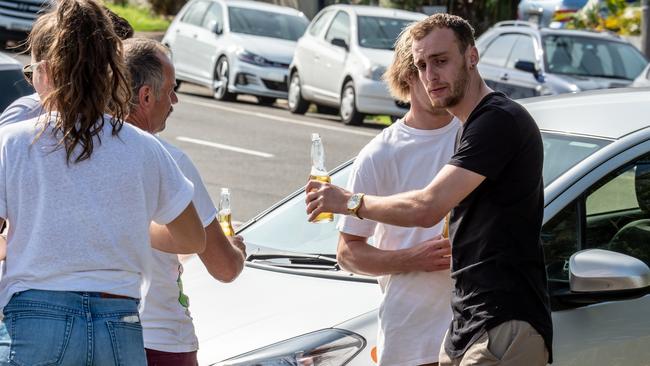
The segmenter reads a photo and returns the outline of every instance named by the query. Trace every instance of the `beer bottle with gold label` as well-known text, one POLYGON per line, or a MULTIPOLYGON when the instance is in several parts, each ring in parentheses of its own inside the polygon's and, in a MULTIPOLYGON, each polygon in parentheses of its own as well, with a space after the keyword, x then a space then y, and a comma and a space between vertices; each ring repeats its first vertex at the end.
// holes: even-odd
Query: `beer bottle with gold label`
POLYGON ((218 210, 218 220, 225 235, 228 236, 234 236, 235 231, 232 226, 231 219, 230 193, 229 188, 222 188, 220 198, 218 210))
POLYGON ((446 239, 447 238, 449 238, 449 229, 450 213, 449 213, 445 216, 444 220, 444 224, 442 233, 442 237, 446 239))
MULTIPOLYGON (((328 183, 332 181, 329 176, 325 167, 325 153, 321 138, 318 133, 312 133, 311 156, 312 164, 310 176, 310 180, 315 180, 328 183)), ((333 214, 325 212, 320 214, 319 214, 313 222, 318 223, 333 222, 333 214)))

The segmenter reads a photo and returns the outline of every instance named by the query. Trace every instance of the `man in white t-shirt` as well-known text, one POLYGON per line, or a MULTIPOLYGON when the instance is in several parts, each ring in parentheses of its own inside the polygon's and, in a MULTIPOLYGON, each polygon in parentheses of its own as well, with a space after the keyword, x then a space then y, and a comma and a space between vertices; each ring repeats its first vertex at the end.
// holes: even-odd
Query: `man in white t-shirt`
MULTIPOLYGON (((377 276, 383 296, 379 310, 377 352, 379 366, 437 365, 439 349, 452 317, 450 299, 452 286, 449 269, 450 241, 441 238, 443 223, 427 228, 405 228, 382 224, 352 216, 343 216, 338 225, 340 236, 337 257, 342 268, 356 273, 377 276), (374 246, 370 245, 368 239, 374 235, 374 246)), ((411 51, 411 40, 407 28, 396 42, 394 59, 384 76, 394 97, 412 104, 405 117, 383 131, 363 148, 356 159, 347 187, 351 191, 383 196, 425 187, 453 155, 455 138, 461 124, 445 110, 433 108, 414 66, 411 51)))
MULTIPOLYGON (((148 366, 173 366, 197 365, 198 342, 189 311, 189 298, 183 293, 181 280, 182 266, 177 255, 153 250, 153 263, 152 280, 141 315, 148 366)), ((126 63, 131 75, 133 96, 131 111, 126 121, 153 134, 160 132, 164 129, 166 120, 178 100, 174 91, 175 83, 175 75, 168 49, 158 42, 149 39, 134 38, 124 41, 124 51, 126 63)), ((183 173, 195 185, 193 202, 206 230, 206 250, 198 255, 211 275, 220 281, 227 282, 234 280, 242 270, 245 257, 245 247, 241 237, 226 238, 216 218, 217 211, 196 168, 188 157, 178 148, 159 138, 160 141, 169 152, 183 173)))

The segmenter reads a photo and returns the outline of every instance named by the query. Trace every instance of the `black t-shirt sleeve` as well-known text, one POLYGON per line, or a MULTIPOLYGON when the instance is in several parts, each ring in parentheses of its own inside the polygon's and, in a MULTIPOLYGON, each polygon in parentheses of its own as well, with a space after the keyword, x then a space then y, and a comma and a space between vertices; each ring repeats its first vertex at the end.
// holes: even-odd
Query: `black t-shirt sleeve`
POLYGON ((511 161, 519 146, 519 131, 511 115, 499 109, 484 109, 475 119, 470 120, 462 132, 461 138, 456 151, 450 160, 449 164, 466 169, 483 176, 490 180, 496 179, 507 164, 511 161))

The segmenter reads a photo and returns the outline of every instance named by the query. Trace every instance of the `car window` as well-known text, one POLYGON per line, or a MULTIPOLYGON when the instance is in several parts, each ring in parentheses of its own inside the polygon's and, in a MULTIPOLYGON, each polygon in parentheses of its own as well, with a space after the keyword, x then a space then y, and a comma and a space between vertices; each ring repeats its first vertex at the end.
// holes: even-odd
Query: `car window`
POLYGON ((621 79, 632 80, 640 73, 647 64, 645 58, 630 44, 610 40, 585 37, 562 35, 550 35, 543 38, 543 44, 546 68, 550 73, 584 76, 617 78, 621 79))
POLYGON ((506 65, 506 61, 510 54, 518 35, 514 34, 505 34, 499 36, 489 44, 480 59, 481 63, 502 67, 506 65))
POLYGON ((515 68, 516 62, 521 61, 527 61, 532 62, 536 64, 536 59, 534 43, 534 39, 527 35, 519 35, 508 59, 507 64, 507 68, 515 68))
POLYGON ((562 174, 579 162, 583 160, 606 145, 611 141, 592 138, 559 134, 548 132, 542 132, 544 154, 543 171, 545 185, 550 184, 562 174))
POLYGON ((313 22, 308 31, 311 35, 316 36, 320 34, 322 30, 330 19, 331 19, 331 17, 334 13, 334 11, 330 10, 320 13, 317 17, 313 22))
POLYGON ((217 24, 223 27, 223 10, 220 4, 214 2, 209 8, 202 22, 202 27, 207 29, 212 30, 215 24, 217 24))
POLYGON ((650 266, 650 154, 630 164, 623 167, 612 173, 596 185, 588 192, 585 204, 586 218, 586 225, 585 244, 586 248, 598 248, 610 250, 633 256, 644 261, 650 266))
POLYGON ((27 82, 19 69, 10 69, 8 70, 0 70, 0 90, 3 90, 0 94, 0 113, 6 109, 11 103, 20 97, 34 93, 33 89, 27 82))
POLYGON ((292 15, 233 6, 229 6, 229 15, 230 31, 236 33, 248 34, 262 37, 266 37, 296 41, 303 35, 308 23, 307 19, 299 16, 292 15))
POLYGON ((568 283, 569 277, 568 263, 571 255, 582 249, 599 248, 630 255, 645 262, 650 265, 650 154, 611 173, 586 191, 584 195, 570 204, 548 222, 542 229, 541 237, 543 242, 548 276, 550 283, 568 283))
POLYGON ((343 11, 339 11, 336 15, 329 28, 324 39, 328 42, 330 42, 334 39, 343 39, 349 46, 350 42, 350 19, 348 14, 343 11))
POLYGON ((181 21, 187 23, 192 24, 197 26, 201 26, 202 20, 208 9, 210 2, 204 1, 196 1, 184 15, 181 21))
POLYGON ((367 48, 393 50, 396 39, 404 28, 414 20, 380 17, 358 16, 358 32, 359 46, 367 48))

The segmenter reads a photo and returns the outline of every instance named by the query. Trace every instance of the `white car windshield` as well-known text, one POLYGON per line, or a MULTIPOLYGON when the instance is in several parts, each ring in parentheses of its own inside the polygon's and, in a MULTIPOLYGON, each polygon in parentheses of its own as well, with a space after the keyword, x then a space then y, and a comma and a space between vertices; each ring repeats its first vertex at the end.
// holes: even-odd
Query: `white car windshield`
POLYGON ((395 42, 402 29, 414 20, 392 18, 365 16, 358 16, 358 32, 359 46, 367 48, 393 50, 395 42))
POLYGON ((302 36, 309 22, 304 18, 291 15, 265 11, 254 9, 230 6, 229 9, 229 19, 231 32, 295 41, 302 36))
MULTIPOLYGON (((333 222, 316 224, 307 222, 305 203, 305 196, 304 192, 292 198, 251 225, 244 229, 241 233, 245 238, 247 243, 282 251, 316 254, 335 255, 338 238, 338 233, 336 226, 340 216, 336 214, 333 222)), ((543 173, 545 187, 576 164, 611 142, 610 141, 592 138, 542 132, 544 148, 544 164, 543 173)), ((352 166, 349 162, 345 167, 332 174, 332 183, 341 186, 345 186, 352 166)))

